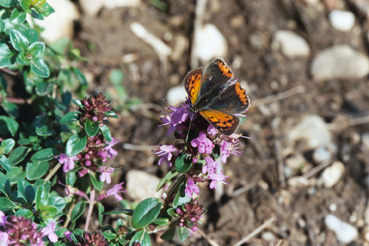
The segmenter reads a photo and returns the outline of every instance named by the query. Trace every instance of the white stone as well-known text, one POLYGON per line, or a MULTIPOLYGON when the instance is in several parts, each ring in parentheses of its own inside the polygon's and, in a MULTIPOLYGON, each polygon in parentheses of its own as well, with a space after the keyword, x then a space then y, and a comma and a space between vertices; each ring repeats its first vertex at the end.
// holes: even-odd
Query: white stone
POLYGON ((302 56, 300 57, 305 57, 309 55, 310 53, 310 49, 308 43, 300 36, 290 31, 279 31, 275 34, 274 39, 272 45, 273 48, 279 50, 286 56, 292 58, 302 56))
POLYGON ((326 215, 324 220, 326 227, 334 232, 335 232, 337 239, 341 242, 339 243, 347 244, 355 240, 358 236, 358 232, 356 228, 349 224, 342 221, 334 215, 329 214, 327 215, 326 215))
POLYGON ((119 7, 134 7, 138 6, 141 2, 141 0, 102 0, 104 4, 104 6, 108 9, 113 9, 119 7))
POLYGON ((315 149, 313 154, 313 158, 315 162, 320 163, 324 161, 326 161, 330 160, 332 155, 331 154, 325 147, 320 147, 316 149, 315 149))
POLYGON ((276 236, 271 232, 267 231, 267 232, 262 233, 261 238, 264 240, 271 242, 273 242, 277 240, 276 236))
POLYGON ((187 97, 187 93, 184 87, 184 86, 180 85, 182 86, 177 86, 169 89, 167 93, 166 98, 168 100, 169 104, 173 105, 177 105, 185 101, 186 97, 187 97))
POLYGON ((286 166, 287 166, 293 170, 295 171, 301 169, 306 163, 306 161, 303 155, 302 154, 298 154, 291 157, 289 157, 286 161, 286 166))
POLYGON ((295 146, 297 142, 301 142, 305 145, 302 147, 306 150, 311 150, 323 146, 328 146, 332 145, 331 139, 332 137, 330 132, 328 129, 327 125, 323 119, 319 116, 315 115, 307 115, 301 119, 300 122, 290 129, 288 130, 287 135, 287 139, 295 146))
POLYGON ((147 198, 152 197, 160 198, 161 193, 160 192, 156 192, 156 188, 160 180, 159 178, 149 173, 137 170, 130 170, 127 174, 126 178, 127 180, 127 192, 126 194, 130 196, 133 199, 137 201, 141 201, 147 198))
POLYGON ((365 76, 369 73, 369 62, 368 57, 361 53, 352 49, 352 48, 347 45, 336 45, 336 46, 329 48, 318 53, 314 58, 311 68, 311 72, 313 77, 317 80, 338 79, 357 79, 361 78, 365 76))
POLYGON ((225 57, 227 53, 228 48, 227 47, 227 41, 218 29, 214 25, 210 24, 207 24, 201 28, 196 34, 194 45, 194 52, 195 56, 204 62, 207 62, 216 57, 225 57))
POLYGON ((82 10, 84 14, 86 14, 90 16, 96 16, 97 14, 103 6, 104 4, 104 0, 92 0, 94 1, 88 0, 79 0, 80 5, 82 10))
POLYGON ((69 0, 48 0, 48 3, 54 8, 55 12, 50 15, 43 20, 34 19, 36 24, 45 29, 41 34, 41 37, 48 43, 52 43, 56 41, 61 38, 67 37, 71 39, 74 31, 73 26, 73 22, 79 18, 79 13, 76 6, 69 0))
POLYGON ((364 133, 362 137, 362 147, 364 151, 369 151, 369 133, 364 133))
POLYGON ((322 174, 321 178, 321 182, 326 188, 330 188, 332 187, 340 180, 344 173, 345 169, 345 168, 342 162, 336 161, 330 166, 325 169, 322 174))
POLYGON ((330 12, 329 17, 331 24, 336 30, 343 31, 350 31, 353 27, 355 22, 355 18, 354 14, 348 11, 338 10, 334 10, 330 12))

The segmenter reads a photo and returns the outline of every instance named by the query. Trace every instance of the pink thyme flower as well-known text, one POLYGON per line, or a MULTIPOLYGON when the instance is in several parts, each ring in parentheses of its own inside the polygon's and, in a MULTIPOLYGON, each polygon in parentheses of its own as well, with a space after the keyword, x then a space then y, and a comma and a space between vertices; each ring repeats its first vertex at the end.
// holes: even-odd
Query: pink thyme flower
POLYGON ((71 242, 72 242, 71 234, 73 234, 69 231, 66 231, 64 234, 65 237, 71 242))
POLYGON ((208 156, 207 156, 203 159, 206 161, 206 165, 204 165, 202 169, 202 173, 204 174, 209 173, 207 174, 214 173, 216 172, 219 165, 218 164, 212 157, 208 156))
POLYGON ((219 131, 213 126, 212 127, 211 123, 207 129, 207 133, 212 136, 216 135, 219 131))
POLYGON ((199 153, 206 154, 210 154, 212 151, 215 145, 214 144, 211 140, 207 138, 205 133, 204 131, 200 131, 199 136, 191 141, 191 145, 198 148, 199 153))
POLYGON ((56 222, 50 222, 47 226, 41 229, 42 237, 48 236, 49 240, 54 243, 58 241, 58 237, 55 233, 56 222))
POLYGON ((238 138, 242 135, 233 134, 230 136, 228 136, 223 139, 220 144, 220 150, 221 154, 220 158, 223 163, 226 163, 227 159, 231 154, 234 155, 238 156, 242 153, 240 152, 238 144, 239 146, 240 142, 238 138))
POLYGON ((119 194, 120 193, 124 193, 125 191, 124 189, 123 191, 123 186, 124 182, 122 182, 122 183, 114 185, 111 189, 108 190, 103 194, 99 196, 99 200, 105 199, 106 198, 110 196, 114 196, 115 197, 117 201, 119 201, 123 199, 119 194))
POLYGON ((5 214, 1 211, 0 212, 0 226, 4 226, 6 223, 6 218, 5 214))
POLYGON ((189 178, 187 180, 187 184, 185 190, 186 196, 191 197, 193 196, 193 192, 194 193, 198 195, 200 190, 199 189, 195 183, 193 179, 189 178))
POLYGON ((9 240, 9 236, 8 233, 0 231, 0 246, 6 246, 10 244, 9 240))
POLYGON ((111 182, 111 173, 114 172, 115 168, 103 166, 99 168, 99 172, 101 173, 100 176, 100 181, 102 182, 106 182, 108 184, 112 183, 111 182))
POLYGON ((212 180, 210 183, 209 187, 210 189, 214 189, 216 186, 217 182, 222 182, 224 184, 228 184, 224 181, 230 177, 226 176, 222 173, 213 173, 209 175, 208 178, 212 180))
POLYGON ((105 161, 106 163, 107 157, 111 159, 119 153, 114 149, 112 147, 116 144, 120 142, 120 140, 117 140, 115 139, 113 137, 111 142, 106 142, 108 145, 102 149, 103 150, 98 151, 97 155, 101 157, 104 163, 105 161))
POLYGON ((170 125, 170 127, 167 133, 169 135, 171 132, 176 131, 181 132, 185 129, 182 125, 186 120, 190 118, 193 119, 196 115, 190 111, 191 107, 191 103, 188 99, 187 101, 177 107, 171 106, 169 108, 172 112, 168 115, 162 117, 161 119, 163 124, 161 125, 170 125))
POLYGON ((66 173, 70 170, 72 170, 74 167, 75 166, 74 161, 77 161, 78 159, 78 157, 76 156, 69 157, 65 154, 63 153, 58 156, 55 156, 56 159, 58 159, 58 161, 60 164, 64 164, 63 168, 63 172, 66 173))
POLYGON ((172 153, 178 150, 172 145, 163 145, 161 146, 160 146, 158 151, 157 151, 154 153, 160 157, 161 157, 158 162, 158 165, 162 165, 163 163, 167 163, 167 165, 171 167, 172 165, 172 164, 171 160, 173 155, 172 153))

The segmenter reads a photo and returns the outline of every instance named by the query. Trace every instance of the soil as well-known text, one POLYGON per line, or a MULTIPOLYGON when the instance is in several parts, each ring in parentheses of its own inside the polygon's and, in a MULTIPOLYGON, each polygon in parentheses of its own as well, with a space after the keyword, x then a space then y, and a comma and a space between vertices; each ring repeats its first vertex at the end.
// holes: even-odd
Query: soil
MULTIPOLYGON (((264 105, 269 109, 267 113, 255 106, 249 109, 247 118, 240 128, 241 133, 252 138, 243 140, 243 154, 239 157, 232 157, 224 167, 225 173, 230 179, 219 202, 214 199, 214 192, 202 186, 200 201, 209 210, 201 227, 206 236, 220 245, 233 245, 273 216, 276 220, 260 233, 242 245, 325 245, 339 245, 335 235, 324 226, 324 216, 330 212, 358 228, 360 232, 364 229, 368 195, 364 179, 366 175, 368 162, 361 148, 360 136, 369 130, 367 123, 333 131, 333 138, 339 152, 331 159, 342 161, 346 168, 345 174, 337 184, 330 189, 315 185, 294 187, 280 181, 278 171, 278 152, 275 147, 276 141, 285 138, 285 120, 297 118, 305 114, 318 114, 328 123, 343 119, 356 117, 369 111, 368 79, 348 81, 333 80, 321 82, 315 81, 309 72, 312 57, 319 51, 335 44, 347 44, 359 51, 368 53, 368 43, 366 35, 368 29, 367 20, 350 1, 342 2, 358 17, 354 31, 345 33, 334 30, 329 23, 327 15, 332 6, 340 7, 341 1, 324 1, 320 9, 301 0, 260 0, 256 1, 240 0, 214 0, 207 3, 204 23, 213 23, 228 41, 228 54, 224 58, 231 67, 237 78, 247 81, 248 91, 252 102, 303 85, 306 92, 264 105), (304 37, 309 44, 311 51, 309 58, 289 59, 271 48, 271 40, 276 30, 290 30, 304 37), (252 45, 249 37, 256 34, 264 38, 257 48, 252 45), (349 158, 343 159, 343 146, 349 146, 349 158), (335 204, 337 209, 333 212, 330 205, 335 204), (274 126, 279 119, 279 126, 274 126)), ((146 0, 137 7, 132 8, 102 9, 96 17, 82 16, 73 40, 75 45, 88 60, 80 66, 91 82, 89 92, 102 91, 114 98, 118 96, 109 78, 110 70, 117 68, 124 72, 123 84, 130 97, 138 97, 144 102, 141 106, 121 114, 119 119, 112 122, 113 136, 127 143, 138 145, 149 145, 168 144, 172 139, 167 136, 165 127, 159 128, 159 113, 169 104, 164 100, 169 89, 181 84, 186 73, 191 70, 190 63, 195 14, 195 1, 161 1, 167 6, 164 10, 154 7, 151 1, 146 0), (132 22, 139 22, 150 32, 173 48, 178 37, 184 37, 188 44, 179 58, 170 58, 167 69, 163 69, 162 63, 152 48, 132 33, 129 27, 132 22)), ((161 178, 168 169, 163 166, 157 166, 154 154, 150 151, 128 150, 118 146, 119 155, 115 164, 121 168, 123 175, 130 169, 144 170, 161 178)), ((193 236, 185 245, 209 245, 209 241, 202 236, 193 236)), ((316 164, 311 159, 311 153, 303 153, 313 168, 316 164)), ((365 241, 359 237, 352 245, 364 245, 365 241)), ((180 245, 177 241, 164 243, 163 245, 180 245)), ((320 173, 311 178, 316 181, 320 173)))

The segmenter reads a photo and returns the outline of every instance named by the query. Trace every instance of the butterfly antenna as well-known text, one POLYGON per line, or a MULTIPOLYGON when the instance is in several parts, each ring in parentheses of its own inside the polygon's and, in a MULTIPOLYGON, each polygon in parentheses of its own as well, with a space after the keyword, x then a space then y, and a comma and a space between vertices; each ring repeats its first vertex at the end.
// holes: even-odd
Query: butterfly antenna
POLYGON ((187 133, 185 142, 187 143, 188 142, 189 134, 192 124, 192 117, 190 117, 190 123, 189 128, 187 133))

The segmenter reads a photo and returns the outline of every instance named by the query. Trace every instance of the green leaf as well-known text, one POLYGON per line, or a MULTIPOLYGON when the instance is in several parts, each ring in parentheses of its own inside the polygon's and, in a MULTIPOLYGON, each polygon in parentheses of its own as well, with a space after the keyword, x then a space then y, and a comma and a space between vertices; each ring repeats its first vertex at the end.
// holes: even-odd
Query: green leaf
POLYGON ((33 162, 27 163, 26 170, 26 176, 28 180, 35 180, 40 178, 46 174, 49 168, 49 162, 45 161, 43 162, 33 162))
POLYGON ((72 171, 70 171, 67 173, 66 180, 66 185, 69 185, 74 186, 75 183, 77 179, 76 172, 72 171))
POLYGON ((59 196, 53 196, 49 198, 48 205, 51 205, 57 208, 58 212, 58 213, 62 213, 64 208, 65 208, 66 204, 66 202, 64 198, 59 196))
POLYGON ((73 66, 72 70, 76 78, 80 85, 87 85, 87 81, 84 75, 83 74, 78 68, 74 67, 73 66))
POLYGON ((54 149, 50 148, 46 148, 39 151, 32 155, 31 160, 34 162, 48 161, 54 158, 55 154, 56 154, 54 149))
POLYGON ((32 218, 33 214, 30 210, 26 209, 22 209, 18 210, 15 214, 16 216, 20 216, 30 219, 32 218))
POLYGON ((21 13, 19 10, 15 8, 12 13, 10 17, 10 21, 12 24, 17 25, 23 23, 26 19, 26 12, 21 11, 21 13))
POLYGON ((155 198, 148 198, 138 204, 138 205, 134 211, 132 218, 132 224, 133 228, 137 229, 142 228, 150 224, 158 215, 160 211, 162 204, 159 199, 155 198))
POLYGON ((16 4, 15 0, 0 0, 0 5, 6 8, 8 8, 14 5, 15 4, 16 4))
POLYGON ((26 56, 25 52, 21 51, 23 52, 18 53, 16 60, 17 63, 21 65, 29 65, 30 63, 30 61, 26 56))
POLYGON ((132 246, 136 244, 134 243, 140 243, 140 246, 151 246, 151 243, 150 238, 147 232, 143 230, 139 230, 141 231, 137 231, 130 241, 129 246, 132 246))
POLYGON ((0 197, 0 210, 4 212, 5 213, 6 213, 11 210, 17 208, 17 205, 15 204, 7 198, 5 197, 0 197))
POLYGON ((33 43, 38 41, 39 37, 38 32, 36 30, 32 29, 25 29, 23 32, 24 35, 26 36, 30 43, 33 43))
POLYGON ((40 211, 41 211, 43 207, 47 206, 48 202, 48 199, 50 190, 50 186, 44 185, 40 185, 37 187, 36 194, 36 209, 40 211))
POLYGON ((19 179, 17 183, 17 186, 19 194, 22 196, 27 203, 32 204, 35 198, 35 191, 31 184, 27 181, 23 179, 19 179))
POLYGON ((97 133, 99 129, 99 122, 96 122, 89 119, 87 119, 84 124, 86 133, 89 137, 94 137, 97 133))
POLYGON ((8 139, 6 139, 1 143, 0 148, 0 155, 3 154, 7 154, 12 150, 15 145, 15 140, 10 138, 8 139))
POLYGON ((66 145, 66 154, 69 156, 74 156, 81 152, 85 147, 87 143, 87 136, 79 137, 79 135, 77 134, 75 134, 69 138, 66 145))
POLYGON ((4 175, 1 171, 0 173, 0 191, 5 195, 9 195, 10 191, 10 183, 8 179, 5 174, 4 175))
POLYGON ((9 117, 4 116, 0 116, 0 120, 4 121, 6 124, 8 129, 12 136, 14 136, 15 135, 17 131, 19 126, 18 122, 13 119, 9 117))
POLYGON ((157 193, 165 184, 165 183, 169 181, 175 177, 179 174, 178 172, 174 170, 170 170, 160 181, 156 189, 157 193))
POLYGON ((38 57, 43 53, 45 48, 45 44, 42 42, 34 42, 28 47, 27 54, 33 57, 29 59, 33 59, 38 57))
POLYGON ((189 231, 187 227, 177 227, 177 233, 180 240, 181 241, 183 242, 184 241, 188 238, 189 234, 189 231))
POLYGON ((192 160, 189 158, 186 157, 188 156, 184 153, 183 153, 176 158, 175 163, 176 170, 180 173, 185 173, 191 168, 192 164, 192 160))
POLYGON ((67 114, 62 117, 59 123, 62 124, 68 124, 73 122, 78 121, 79 115, 77 112, 68 112, 67 114))
POLYGON ((100 191, 103 187, 104 183, 100 181, 97 180, 93 174, 89 173, 90 179, 93 185, 96 189, 96 190, 100 191))
POLYGON ((16 50, 20 52, 22 51, 26 51, 29 45, 29 42, 26 36, 25 37, 22 33, 15 29, 11 29, 10 34, 9 32, 10 40, 12 45, 16 50))
POLYGON ((168 225, 170 221, 169 220, 168 218, 157 217, 153 222, 155 224, 161 226, 168 225))
POLYGON ((117 236, 118 235, 114 233, 109 230, 105 231, 104 230, 103 234, 106 239, 111 240, 115 239, 117 236))
POLYGON ((101 203, 97 202, 96 205, 97 203, 98 211, 98 217, 100 225, 101 227, 103 224, 103 217, 104 207, 101 203))
POLYGON ((173 239, 175 235, 176 229, 176 227, 172 227, 166 231, 160 238, 165 239, 163 240, 168 240, 168 241, 173 239))
POLYGON ((58 209, 56 207, 49 205, 42 207, 41 210, 42 218, 45 220, 46 219, 55 217, 58 213, 58 209))
POLYGON ((112 117, 118 119, 119 118, 114 111, 109 111, 104 114, 108 117, 112 117))
POLYGON ((46 2, 40 7, 42 8, 38 9, 42 14, 45 18, 46 17, 55 12, 55 10, 46 2))
POLYGON ((50 71, 48 66, 42 58, 38 57, 30 61, 30 63, 31 71, 37 75, 44 78, 48 78, 50 75, 50 71))
POLYGON ((27 147, 21 146, 16 148, 10 153, 9 157, 9 161, 12 166, 15 165, 16 165, 25 159, 25 158, 30 151, 31 149, 27 147))
POLYGON ((20 0, 20 5, 23 9, 26 13, 30 7, 31 3, 31 0, 20 0))
POLYGON ((52 92, 52 91, 54 87, 54 83, 48 82, 42 81, 44 82, 40 82, 36 84, 36 88, 35 92, 36 90, 37 95, 41 96, 45 96, 52 92))
POLYGON ((72 103, 81 108, 85 108, 84 107, 82 103, 81 100, 75 99, 71 101, 73 102, 72 103))
POLYGON ((192 198, 187 196, 185 193, 185 183, 182 183, 173 201, 173 207, 176 208, 187 203, 191 201, 192 198))
POLYGON ((132 216, 134 211, 135 210, 129 209, 114 209, 116 210, 109 211, 104 213, 104 215, 113 215, 126 214, 132 216))
POLYGON ((23 172, 23 167, 12 167, 7 173, 6 175, 10 182, 13 183, 17 182, 20 179, 24 179, 25 177, 26 176, 24 170, 23 172))
POLYGON ((104 124, 103 123, 100 127, 100 129, 103 135, 105 140, 107 141, 105 142, 111 142, 112 140, 111 132, 108 126, 104 124))
POLYGON ((13 118, 14 118, 18 117, 19 113, 19 110, 17 105, 13 103, 10 102, 4 98, 1 104, 2 104, 3 108, 6 112, 7 114, 13 118))
POLYGON ((74 208, 73 208, 71 216, 71 221, 73 222, 77 220, 83 213, 85 209, 86 203, 87 202, 82 201, 80 202, 78 202, 74 208))
POLYGON ((3 155, 0 155, 0 165, 7 171, 9 171, 11 169, 11 165, 7 157, 3 155))
POLYGON ((6 67, 8 67, 14 64, 16 60, 16 56, 17 54, 12 51, 6 44, 0 44, 0 66, 1 68, 6 67))

